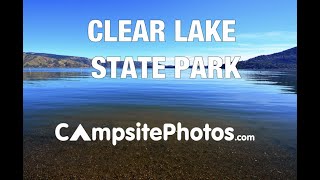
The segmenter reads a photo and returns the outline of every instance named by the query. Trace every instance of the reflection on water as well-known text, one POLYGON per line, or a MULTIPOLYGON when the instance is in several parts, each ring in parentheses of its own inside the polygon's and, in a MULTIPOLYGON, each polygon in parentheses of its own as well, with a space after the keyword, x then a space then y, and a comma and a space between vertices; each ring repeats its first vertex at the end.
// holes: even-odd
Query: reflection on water
POLYGON ((23 75, 23 80, 28 81, 46 80, 58 80, 61 78, 67 78, 80 77, 84 78, 88 77, 88 72, 52 72, 32 72, 30 69, 30 72, 24 72, 23 75))
POLYGON ((255 73, 249 74, 247 78, 247 80, 252 81, 259 81, 255 84, 259 84, 263 83, 266 84, 270 84, 284 87, 283 90, 295 93, 297 93, 297 82, 296 71, 287 71, 283 72, 271 71, 255 71, 255 73))
MULTIPOLYGON (((261 84, 269 84, 273 85, 280 86, 284 92, 289 91, 287 92, 297 93, 297 79, 295 70, 289 70, 280 72, 276 70, 270 71, 252 71, 240 70, 242 76, 245 80, 250 81, 258 85, 261 84)), ((88 68, 81 69, 77 68, 29 68, 24 70, 23 75, 23 80, 27 81, 42 80, 54 80, 52 79, 58 80, 61 78, 91 78, 91 72, 95 70, 88 68)), ((166 71, 173 71, 173 69, 170 69, 166 71)), ((187 73, 183 73, 185 78, 187 73)), ((118 73, 121 71, 119 68, 118 73)))
MULTIPOLYGON (((174 79, 174 69, 166 69, 166 79, 133 79, 129 78, 125 79, 111 79, 108 77, 101 79, 95 79, 90 76, 93 69, 69 69, 25 69, 24 73, 24 110, 29 111, 33 111, 50 109, 69 108, 84 106, 119 105, 134 105, 171 107, 172 109, 181 108, 188 108, 196 112, 196 108, 199 112, 217 116, 238 117, 240 113, 242 118, 255 120, 259 119, 273 121, 280 121, 296 122, 296 75, 292 72, 262 71, 240 71, 242 79, 189 79, 190 70, 183 73, 181 79, 174 79)), ((149 68, 149 78, 153 74, 149 68)), ((120 75, 120 69, 117 74, 120 75)))

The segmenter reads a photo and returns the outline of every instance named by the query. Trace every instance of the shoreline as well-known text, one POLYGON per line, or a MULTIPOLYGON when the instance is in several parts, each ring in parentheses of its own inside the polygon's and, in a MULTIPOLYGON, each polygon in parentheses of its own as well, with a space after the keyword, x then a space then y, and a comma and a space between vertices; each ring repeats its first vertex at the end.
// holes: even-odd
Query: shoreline
POLYGON ((254 142, 228 142, 202 141, 195 142, 189 141, 179 141, 170 138, 166 141, 136 141, 128 142, 124 141, 114 146, 109 142, 104 141, 88 142, 81 141, 73 142, 60 142, 54 138, 54 129, 57 122, 65 121, 70 124, 70 131, 82 122, 85 128, 95 126, 128 127, 138 120, 142 123, 146 122, 152 126, 158 126, 166 122, 175 123, 180 120, 187 127, 201 126, 206 122, 213 126, 225 127, 231 125, 237 132, 246 133, 252 132, 252 128, 247 126, 247 123, 211 118, 211 122, 207 119, 186 114, 154 109, 135 110, 131 109, 123 109, 111 114, 107 113, 96 114, 92 113, 85 116, 79 114, 68 117, 64 116, 51 121, 47 124, 32 127, 24 135, 24 177, 29 180, 33 177, 60 178, 126 178, 158 179, 179 178, 189 179, 202 178, 289 178, 296 179, 296 150, 290 151, 283 147, 276 144, 266 137, 258 135, 259 139, 254 142))

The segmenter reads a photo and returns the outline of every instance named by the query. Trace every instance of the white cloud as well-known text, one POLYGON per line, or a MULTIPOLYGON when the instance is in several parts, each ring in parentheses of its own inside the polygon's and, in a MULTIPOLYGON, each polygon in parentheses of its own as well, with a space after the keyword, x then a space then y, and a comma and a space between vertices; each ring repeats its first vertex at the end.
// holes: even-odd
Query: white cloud
POLYGON ((236 35, 237 41, 242 40, 240 41, 251 39, 257 39, 255 40, 265 39, 269 41, 272 40, 292 40, 296 41, 297 37, 297 32, 289 31, 273 31, 269 32, 253 33, 245 33, 236 35))

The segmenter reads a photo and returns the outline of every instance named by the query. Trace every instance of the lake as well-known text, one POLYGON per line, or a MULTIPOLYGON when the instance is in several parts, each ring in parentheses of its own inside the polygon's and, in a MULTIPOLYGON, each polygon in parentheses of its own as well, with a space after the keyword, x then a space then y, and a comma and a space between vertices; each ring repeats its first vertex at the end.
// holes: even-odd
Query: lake
MULTIPOLYGON (((43 137, 51 138, 49 148, 54 143, 60 143, 52 137, 54 133, 54 126, 61 122, 69 121, 75 123, 79 121, 84 123, 97 120, 97 124, 110 123, 114 125, 130 119, 130 122, 141 120, 146 122, 151 121, 165 122, 177 119, 181 122, 190 121, 190 124, 200 122, 217 122, 233 127, 240 132, 248 132, 256 136, 256 141, 250 144, 220 145, 227 149, 220 153, 222 157, 228 152, 227 148, 248 146, 248 152, 252 150, 252 155, 244 156, 249 159, 254 157, 261 162, 265 161, 271 165, 261 163, 260 172, 253 171, 255 167, 260 167, 255 162, 242 164, 243 159, 235 162, 240 166, 250 166, 252 171, 248 170, 243 177, 278 178, 295 178, 296 170, 296 136, 297 114, 297 98, 296 71, 259 71, 239 70, 242 79, 188 79, 191 69, 182 73, 182 79, 174 79, 174 69, 165 69, 167 79, 139 79, 140 74, 138 69, 138 79, 112 79, 108 77, 101 79, 95 79, 91 77, 91 73, 94 69, 86 68, 82 69, 74 68, 32 68, 23 70, 23 80, 24 140, 24 145, 29 147, 24 151, 30 159, 26 159, 24 173, 31 176, 33 171, 31 164, 41 161, 42 156, 36 154, 41 146, 45 155, 54 151, 46 149, 35 141, 43 142, 43 137)), ((209 170, 204 173, 217 174, 217 177, 223 177, 228 172, 209 170)), ((208 158, 214 157, 205 152, 201 152, 208 158)), ((55 177, 48 169, 48 177, 55 177)), ((49 167, 53 165, 44 165, 43 172, 49 167)), ((235 171, 233 178, 241 177, 235 171)), ((126 169, 114 169, 117 171, 126 172, 126 169)), ((245 153, 234 148, 234 152, 245 153)), ((211 151, 213 145, 208 146, 208 151, 211 151)), ((171 145, 164 145, 170 150, 171 145)), ((172 145, 174 150, 179 145, 172 145)), ((160 159, 154 164, 161 164, 160 159)), ((224 169, 231 168, 226 164, 224 169)), ((175 152, 182 153, 182 149, 175 152)), ((122 70, 118 70, 119 76, 122 70)), ((169 172, 175 172, 172 168, 169 172)), ((88 177, 84 173, 82 177, 88 177)), ((185 157, 191 155, 186 153, 185 157)), ((155 175, 156 179, 161 177, 155 175)), ((192 148, 191 144, 187 145, 192 148)), ((199 167, 203 165, 199 163, 199 167)))

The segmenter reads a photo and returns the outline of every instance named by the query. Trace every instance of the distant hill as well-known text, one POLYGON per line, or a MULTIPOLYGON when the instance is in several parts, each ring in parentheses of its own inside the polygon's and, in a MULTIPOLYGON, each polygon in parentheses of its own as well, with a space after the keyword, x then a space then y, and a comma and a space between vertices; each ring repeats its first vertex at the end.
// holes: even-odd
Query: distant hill
POLYGON ((48 68, 55 67, 90 67, 91 65, 91 59, 83 57, 69 56, 51 54, 41 53, 34 53, 26 52, 28 53, 23 53, 23 66, 26 67, 50 67, 48 68))
MULTIPOLYGON (((54 54, 40 53, 26 52, 24 53, 23 54, 23 67, 29 67, 40 68, 38 67, 47 68, 55 68, 53 67, 60 68, 70 68, 87 67, 91 67, 91 59, 83 57, 72 56, 58 55, 54 54)), ((141 62, 135 61, 134 61, 136 69, 137 68, 141 68, 141 62)), ((123 67, 123 61, 117 62, 117 66, 121 68, 123 67)), ((148 63, 148 67, 152 67, 152 62, 148 63)), ((106 63, 106 66, 110 67, 110 63, 106 63)))
POLYGON ((297 63, 297 47, 293 47, 293 48, 280 52, 268 55, 263 55, 259 56, 249 59, 246 61, 242 61, 238 62, 237 67, 239 69, 296 69, 297 63))
MULTIPOLYGON (((237 67, 239 69, 296 69, 297 63, 297 47, 293 47, 293 48, 280 52, 268 55, 263 55, 259 56, 243 61, 238 62, 237 67)), ((91 67, 91 59, 83 57, 72 56, 68 56, 52 54, 40 53, 35 53, 27 52, 23 54, 23 66, 26 67, 58 67, 62 68, 67 67, 91 67)), ((123 60, 117 63, 118 68, 123 68, 123 60)), ((141 62, 135 61, 136 68, 141 68, 141 62)), ((149 68, 153 66, 151 62, 147 64, 149 68)), ((166 68, 175 68, 171 65, 167 65, 166 68)), ((109 67, 110 63, 108 63, 105 65, 109 67)))

